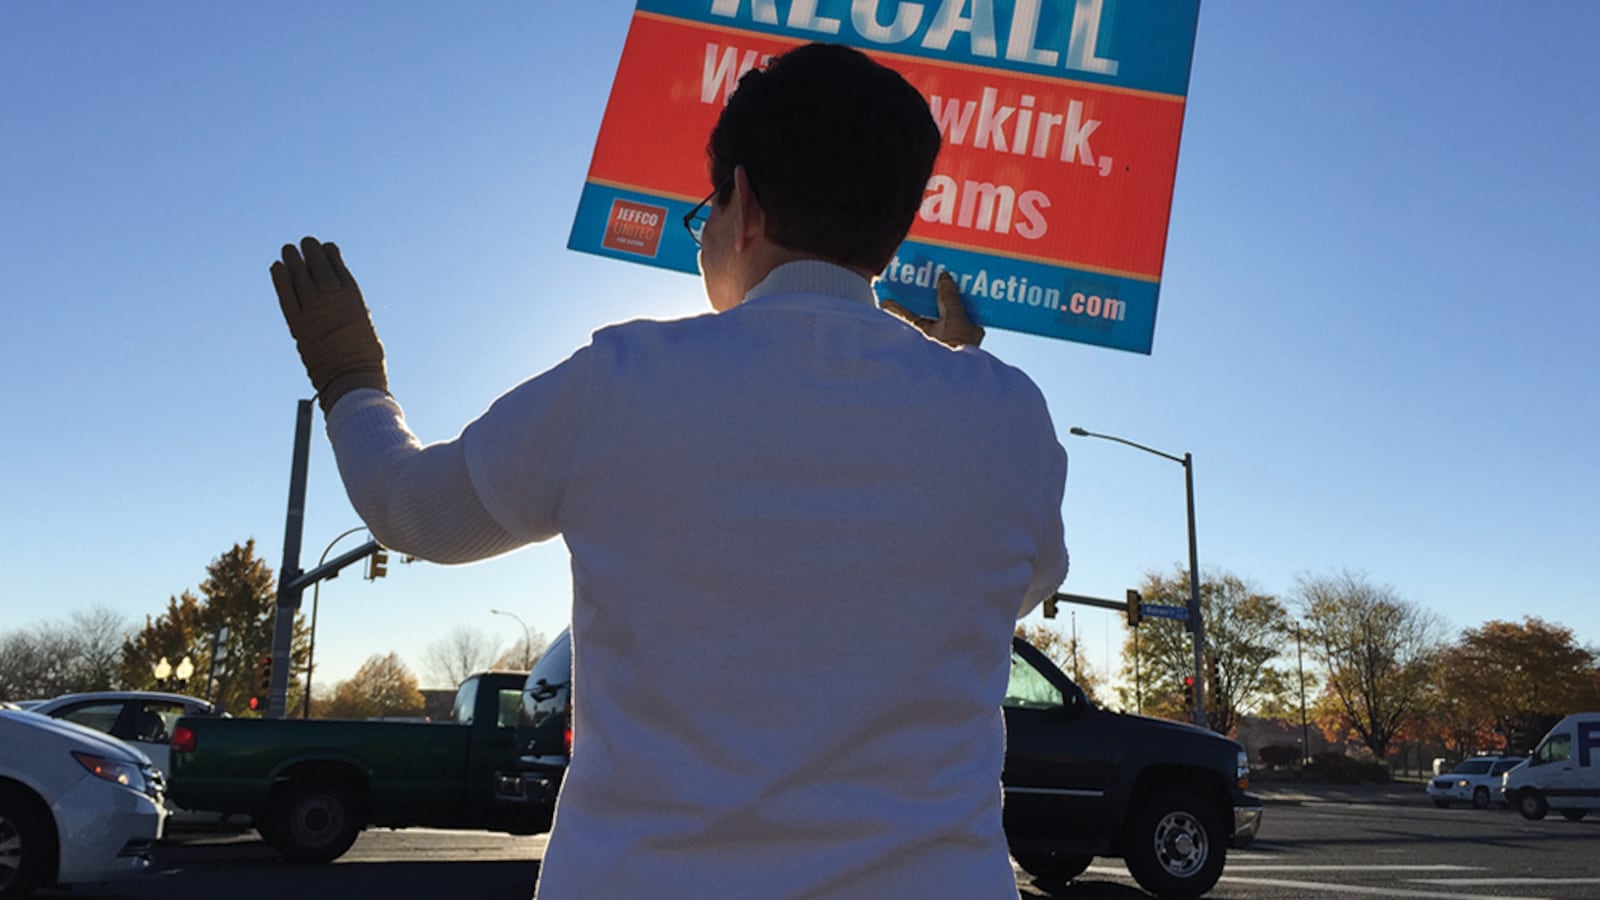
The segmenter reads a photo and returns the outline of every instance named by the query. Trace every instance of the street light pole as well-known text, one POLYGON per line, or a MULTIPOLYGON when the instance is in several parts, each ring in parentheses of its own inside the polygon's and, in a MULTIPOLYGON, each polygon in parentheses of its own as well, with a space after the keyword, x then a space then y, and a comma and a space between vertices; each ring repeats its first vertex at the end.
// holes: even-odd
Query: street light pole
POLYGON ((1309 737, 1305 689, 1305 677, 1302 648, 1302 626, 1297 622, 1295 626, 1295 631, 1297 655, 1297 667, 1299 671, 1300 697, 1300 707, 1302 723, 1302 749, 1301 764, 1303 768, 1310 756, 1309 737))
MULTIPOLYGON (((309 718, 311 701, 316 629, 320 595, 320 585, 324 579, 318 579, 313 586, 313 611, 310 626, 307 660, 305 670, 305 685, 302 708, 302 718, 309 718)), ((327 556, 338 542, 352 534, 365 530, 367 526, 357 526, 343 532, 334 538, 327 546, 319 559, 319 568, 326 563, 327 556)), ((329 578, 337 576, 330 574, 329 578)))
POLYGON ((524 656, 525 662, 524 669, 531 669, 532 661, 531 632, 525 622, 517 615, 511 612, 495 609, 490 609, 491 614, 502 615, 510 617, 517 621, 522 627, 524 631, 524 656))
POLYGON ((1186 492, 1190 595, 1188 605, 1188 625, 1194 639, 1194 672, 1193 683, 1195 724, 1203 728, 1207 727, 1204 703, 1205 696, 1204 681, 1205 668, 1204 661, 1205 647, 1204 624, 1201 614, 1193 477, 1193 457, 1187 451, 1181 458, 1117 436, 1091 432, 1075 426, 1069 429, 1069 433, 1082 437, 1093 437, 1123 444, 1178 463, 1184 467, 1186 492))

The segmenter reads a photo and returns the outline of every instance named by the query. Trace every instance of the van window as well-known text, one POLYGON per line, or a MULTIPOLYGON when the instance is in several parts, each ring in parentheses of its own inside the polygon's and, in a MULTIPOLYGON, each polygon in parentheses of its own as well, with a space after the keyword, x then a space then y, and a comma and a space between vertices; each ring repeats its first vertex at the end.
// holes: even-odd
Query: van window
POLYGON ((1539 746, 1534 753, 1534 757, 1530 765, 1539 765, 1569 760, 1571 753, 1571 735, 1566 733, 1549 735, 1539 746))

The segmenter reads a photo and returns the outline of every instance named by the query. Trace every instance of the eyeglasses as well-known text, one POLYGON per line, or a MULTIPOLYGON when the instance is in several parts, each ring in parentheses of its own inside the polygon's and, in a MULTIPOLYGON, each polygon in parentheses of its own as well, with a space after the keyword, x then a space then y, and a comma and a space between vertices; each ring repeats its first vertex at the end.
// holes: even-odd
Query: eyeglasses
POLYGON ((725 185, 719 185, 705 198, 690 211, 683 216, 683 224, 697 247, 702 246, 702 236, 710 211, 709 206, 719 193, 724 189, 725 185))

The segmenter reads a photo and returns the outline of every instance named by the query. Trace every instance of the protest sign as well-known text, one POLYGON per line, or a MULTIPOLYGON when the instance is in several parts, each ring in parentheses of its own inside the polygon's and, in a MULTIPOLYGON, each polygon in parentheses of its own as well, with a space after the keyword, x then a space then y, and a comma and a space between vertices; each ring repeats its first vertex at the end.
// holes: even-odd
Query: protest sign
POLYGON ((934 279, 945 269, 955 275, 976 318, 985 325, 1144 353, 1151 349, 1199 0, 638 0, 569 242, 572 249, 697 273, 697 250, 680 219, 710 191, 705 141, 739 75, 792 47, 815 40, 846 44, 899 71, 926 96, 945 142, 913 230, 877 283, 878 291, 925 315, 934 314, 934 279))

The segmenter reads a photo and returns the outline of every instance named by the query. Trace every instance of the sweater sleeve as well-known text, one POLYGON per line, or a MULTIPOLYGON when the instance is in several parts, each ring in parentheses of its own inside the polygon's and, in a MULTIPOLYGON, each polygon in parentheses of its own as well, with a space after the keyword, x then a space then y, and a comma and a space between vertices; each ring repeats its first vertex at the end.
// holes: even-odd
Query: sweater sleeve
POLYGON ((526 543, 500 525, 482 504, 469 478, 462 439, 423 446, 407 426, 400 405, 384 392, 368 389, 346 393, 327 414, 327 429, 350 502, 380 543, 390 549, 439 563, 465 563, 499 555, 526 543))
POLYGON ((510 390, 452 440, 423 446, 408 428, 399 404, 385 392, 356 390, 341 398, 328 413, 327 428, 349 498, 378 541, 389 548, 436 562, 459 563, 484 559, 560 534, 561 504, 584 459, 582 444, 590 414, 588 395, 596 353, 592 344, 562 363, 510 390))

